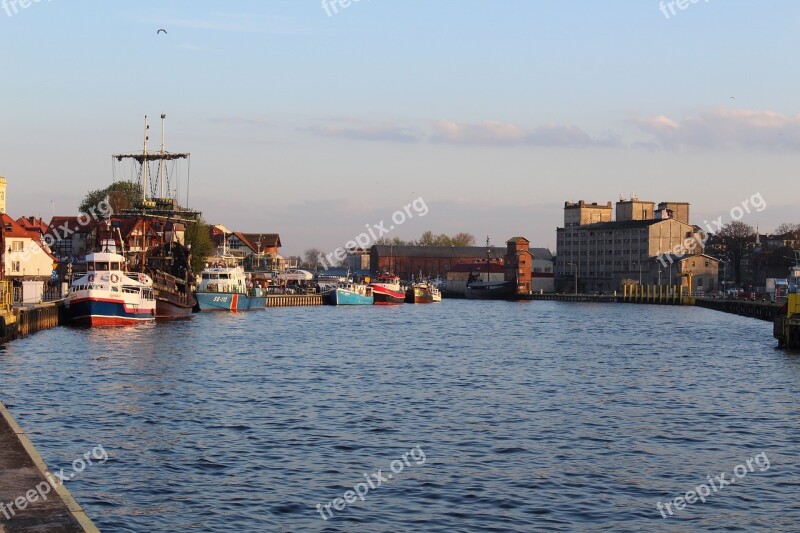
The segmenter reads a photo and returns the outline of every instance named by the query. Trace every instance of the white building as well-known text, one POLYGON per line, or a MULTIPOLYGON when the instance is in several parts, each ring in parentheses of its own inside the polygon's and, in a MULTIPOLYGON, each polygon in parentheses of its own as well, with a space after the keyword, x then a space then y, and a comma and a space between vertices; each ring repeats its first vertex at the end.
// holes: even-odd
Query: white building
POLYGON ((2 216, 4 245, 3 255, 4 273, 7 280, 50 280, 56 259, 41 241, 39 234, 26 231, 23 227, 4 212, 2 216))

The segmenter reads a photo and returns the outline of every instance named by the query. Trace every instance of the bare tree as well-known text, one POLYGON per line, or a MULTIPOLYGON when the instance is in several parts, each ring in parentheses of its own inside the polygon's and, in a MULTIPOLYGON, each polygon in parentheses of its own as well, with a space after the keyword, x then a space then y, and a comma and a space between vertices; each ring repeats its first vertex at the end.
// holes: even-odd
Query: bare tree
POLYGON ((777 235, 783 235, 789 233, 793 233, 800 230, 800 224, 790 223, 782 223, 776 228, 775 233, 777 235))
POLYGON ((754 241, 756 233, 753 227, 740 221, 733 221, 723 226, 719 231, 717 235, 724 252, 729 258, 734 270, 734 278, 737 286, 741 286, 742 276, 742 263, 746 253, 754 241))
POLYGON ((311 269, 317 269, 321 266, 323 257, 322 251, 316 248, 310 248, 305 251, 303 255, 304 261, 304 266, 311 269))

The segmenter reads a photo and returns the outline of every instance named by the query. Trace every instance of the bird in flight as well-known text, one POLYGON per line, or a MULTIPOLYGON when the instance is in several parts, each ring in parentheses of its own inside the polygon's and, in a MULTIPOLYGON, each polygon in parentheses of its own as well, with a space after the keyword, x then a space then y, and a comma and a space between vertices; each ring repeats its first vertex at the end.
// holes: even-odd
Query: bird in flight
POLYGON ((160 29, 157 31, 157 35, 161 33, 162 31, 165 34, 167 34, 167 31, 164 29, 160 29))

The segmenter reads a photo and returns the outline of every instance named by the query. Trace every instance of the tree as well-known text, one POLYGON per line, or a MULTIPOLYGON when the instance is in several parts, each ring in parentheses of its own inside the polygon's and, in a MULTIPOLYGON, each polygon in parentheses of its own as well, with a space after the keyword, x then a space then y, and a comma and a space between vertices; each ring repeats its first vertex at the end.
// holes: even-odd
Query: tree
POLYGON ((304 258, 304 267, 312 269, 318 269, 321 265, 323 257, 322 251, 316 248, 312 248, 305 251, 303 256, 304 258))
POLYGON ((79 212, 96 217, 102 203, 107 200, 113 213, 118 213, 125 209, 131 209, 141 199, 142 195, 141 187, 138 184, 126 181, 118 181, 105 188, 88 192, 79 207, 79 212))
POLYGON ((788 233, 792 233, 800 231, 800 224, 788 223, 782 223, 776 228, 775 233, 777 235, 783 235, 788 233))
POLYGON ((469 233, 461 232, 451 237, 451 244, 454 246, 476 246, 476 241, 475 236, 469 233))
POLYGON ((185 230, 184 236, 186 245, 190 247, 192 256, 191 263, 192 269, 196 274, 202 271, 205 267, 205 262, 215 249, 215 245, 211 239, 208 224, 202 219, 189 223, 185 230))
POLYGON ((385 237, 382 237, 375 242, 376 245, 395 246, 413 246, 417 244, 413 240, 407 241, 403 240, 398 237, 394 237, 393 239, 389 239, 385 237))
POLYGON ((734 277, 737 287, 741 285, 742 277, 742 262, 755 237, 756 232, 754 228, 740 221, 733 221, 723 226, 719 231, 717 235, 724 254, 727 255, 734 270, 734 277))

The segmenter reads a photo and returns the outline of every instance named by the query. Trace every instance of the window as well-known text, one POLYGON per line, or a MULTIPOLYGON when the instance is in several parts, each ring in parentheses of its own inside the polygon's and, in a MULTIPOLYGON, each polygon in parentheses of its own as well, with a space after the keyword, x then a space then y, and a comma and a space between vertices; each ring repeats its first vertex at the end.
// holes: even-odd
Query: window
POLYGON ((120 270, 120 263, 118 262, 112 262, 111 265, 111 270, 117 271, 120 270))
POLYGON ((21 241, 12 241, 12 251, 16 252, 20 252, 23 251, 23 242, 21 241))
POLYGON ((18 261, 13 261, 12 264, 12 272, 20 272, 20 262, 18 261))

